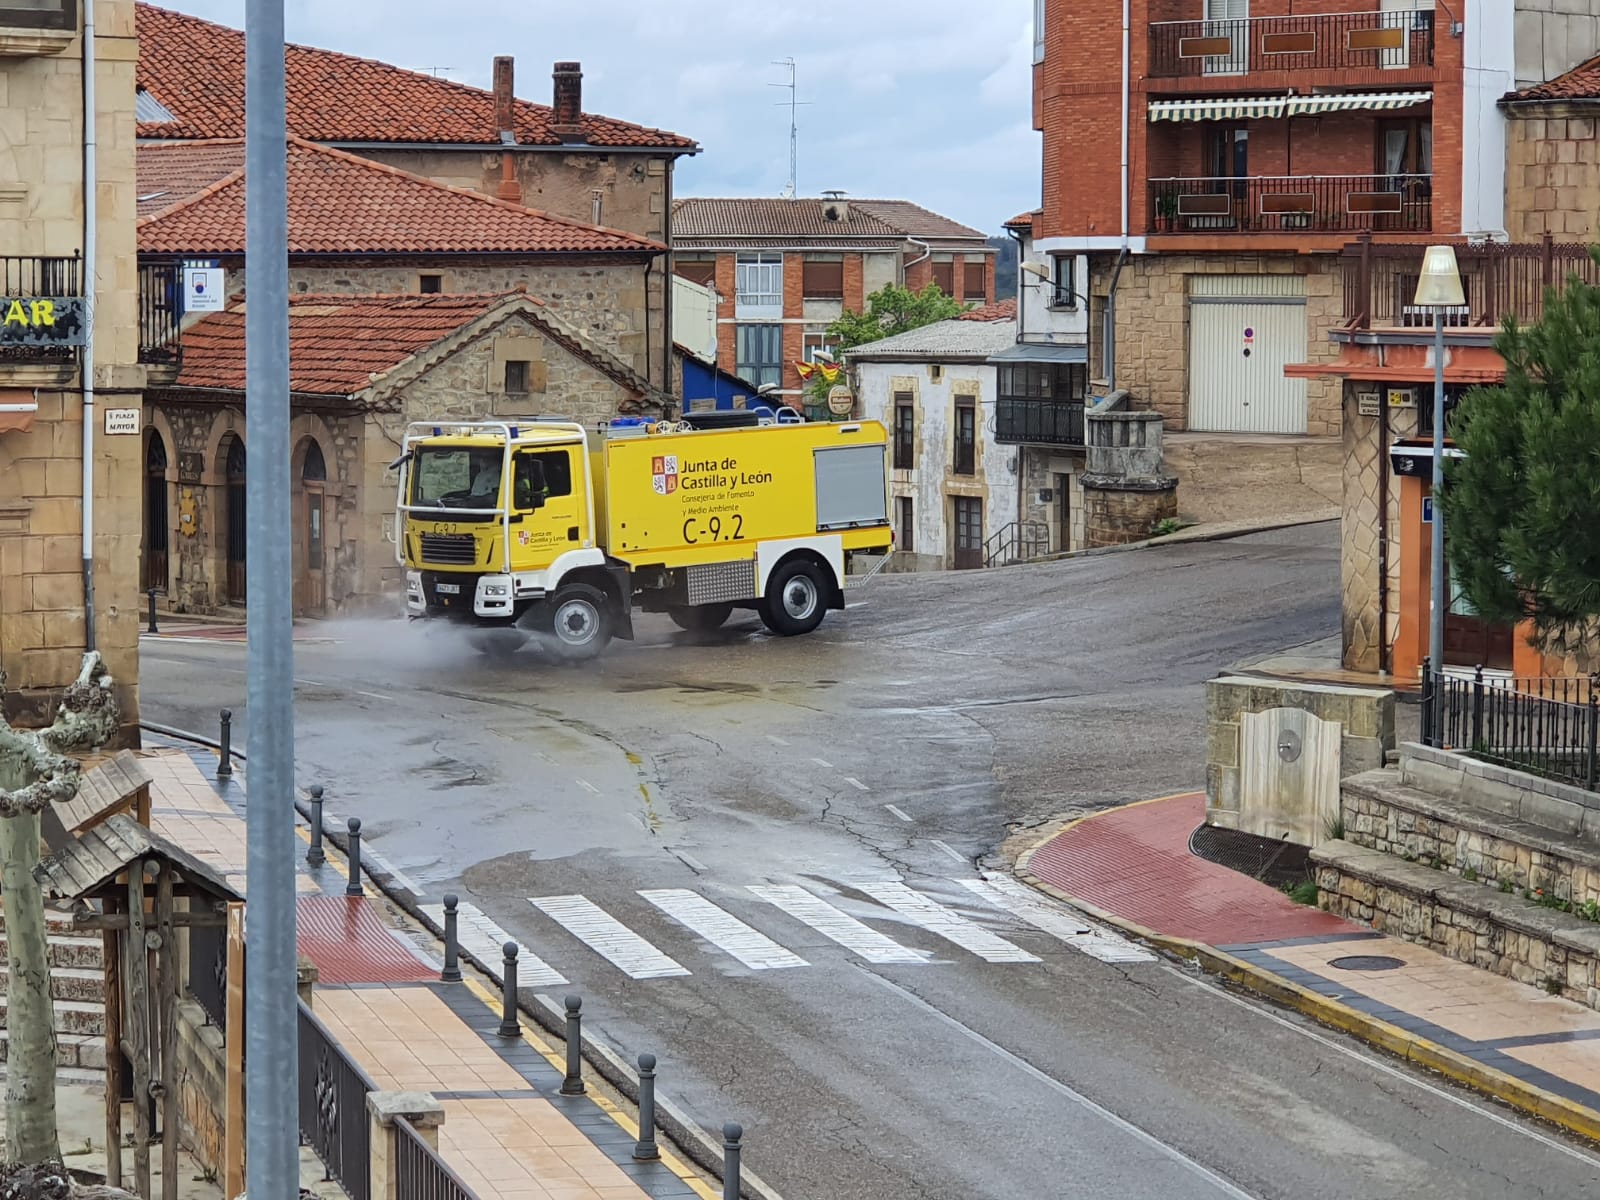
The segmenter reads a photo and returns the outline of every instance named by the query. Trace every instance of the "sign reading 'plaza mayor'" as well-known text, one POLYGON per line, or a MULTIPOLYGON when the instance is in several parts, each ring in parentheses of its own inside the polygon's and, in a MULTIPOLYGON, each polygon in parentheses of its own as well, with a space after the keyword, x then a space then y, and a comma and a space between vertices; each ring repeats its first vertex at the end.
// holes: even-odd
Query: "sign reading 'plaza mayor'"
POLYGON ((85 338, 84 303, 83 298, 39 297, 0 297, 0 346, 23 345, 71 347, 82 346, 85 338))

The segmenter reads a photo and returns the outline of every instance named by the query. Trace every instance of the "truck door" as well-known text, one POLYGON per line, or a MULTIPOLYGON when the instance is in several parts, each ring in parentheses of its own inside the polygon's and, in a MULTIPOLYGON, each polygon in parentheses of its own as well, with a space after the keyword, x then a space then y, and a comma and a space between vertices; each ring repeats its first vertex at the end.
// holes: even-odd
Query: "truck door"
POLYGON ((512 501, 512 541, 515 558, 525 567, 542 567, 566 550, 581 546, 587 536, 587 499, 574 485, 582 476, 577 456, 582 447, 562 446, 516 453, 512 501))

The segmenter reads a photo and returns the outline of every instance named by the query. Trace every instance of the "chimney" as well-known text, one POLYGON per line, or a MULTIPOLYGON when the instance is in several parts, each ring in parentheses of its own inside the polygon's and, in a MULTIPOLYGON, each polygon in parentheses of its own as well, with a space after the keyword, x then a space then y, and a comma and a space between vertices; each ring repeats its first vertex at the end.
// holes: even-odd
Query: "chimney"
POLYGON ((556 62, 553 69, 553 117, 552 130, 566 143, 581 143, 586 140, 582 128, 582 75, 581 64, 577 62, 556 62))
POLYGON ((514 58, 510 56, 499 56, 494 59, 493 78, 494 113, 495 126, 493 131, 497 136, 514 132, 514 58))

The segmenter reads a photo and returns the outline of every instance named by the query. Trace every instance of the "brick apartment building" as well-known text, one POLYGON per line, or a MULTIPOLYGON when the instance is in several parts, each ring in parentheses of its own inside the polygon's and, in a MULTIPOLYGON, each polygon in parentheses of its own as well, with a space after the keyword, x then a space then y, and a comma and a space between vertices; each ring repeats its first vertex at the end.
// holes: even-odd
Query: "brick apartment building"
POLYGON ((93 7, 96 153, 85 156, 85 5, 77 0, 0 0, 0 322, 0 672, 5 675, 4 714, 20 724, 48 724, 87 647, 99 650, 116 681, 128 738, 137 738, 138 607, 136 570, 139 530, 137 506, 123 500, 139 494, 138 416, 144 379, 137 357, 137 306, 134 264, 134 7, 130 0, 99 0, 93 7), (98 204, 92 228, 86 223, 85 181, 92 168, 98 204), (85 514, 84 475, 90 479, 90 512, 85 514), (87 537, 93 571, 84 570, 87 537), (84 403, 92 387, 95 409, 84 403))
POLYGON ((822 198, 684 198, 674 205, 674 269, 679 276, 714 288, 717 296, 718 366, 756 385, 776 384, 784 394, 798 394, 803 386, 795 364, 812 361, 818 350, 829 350, 825 330, 846 308, 861 311, 869 295, 892 283, 919 290, 931 282, 964 303, 984 305, 993 302, 995 252, 981 232, 903 200, 856 200, 832 193, 822 198))
POLYGON ((1428 0, 1128 0, 1129 28, 1123 31, 1123 0, 1036 0, 1034 123, 1043 133, 1043 204, 1028 230, 1035 254, 1086 258, 1091 376, 1132 392, 1136 403, 1160 410, 1171 426, 1226 432, 1335 434, 1341 426, 1341 390, 1329 379, 1284 376, 1285 365, 1326 362, 1338 353, 1327 333, 1344 319, 1338 253, 1363 234, 1377 244, 1505 235, 1506 127, 1496 103, 1512 87, 1548 79, 1592 54, 1595 18, 1568 11, 1600 8, 1595 0, 1454 0, 1436 7, 1428 0))

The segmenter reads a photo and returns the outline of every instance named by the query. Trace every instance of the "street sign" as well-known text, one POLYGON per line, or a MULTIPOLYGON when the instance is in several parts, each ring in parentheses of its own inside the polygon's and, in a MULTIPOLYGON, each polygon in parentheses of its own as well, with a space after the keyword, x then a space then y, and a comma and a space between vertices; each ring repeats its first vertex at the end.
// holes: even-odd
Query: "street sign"
POLYGON ((84 299, 77 297, 47 297, 27 296, 17 297, 0 295, 0 346, 81 347, 85 342, 84 299))
POLYGON ((225 306, 225 271, 220 268, 199 268, 185 267, 184 272, 184 312, 211 312, 222 311, 225 306))
POLYGON ((1434 506, 1432 496, 1423 497, 1423 523, 1431 525, 1434 518, 1434 506))
POLYGON ((136 408, 108 408, 104 410, 105 424, 105 434, 109 436, 126 435, 137 435, 140 431, 140 410, 136 408))

